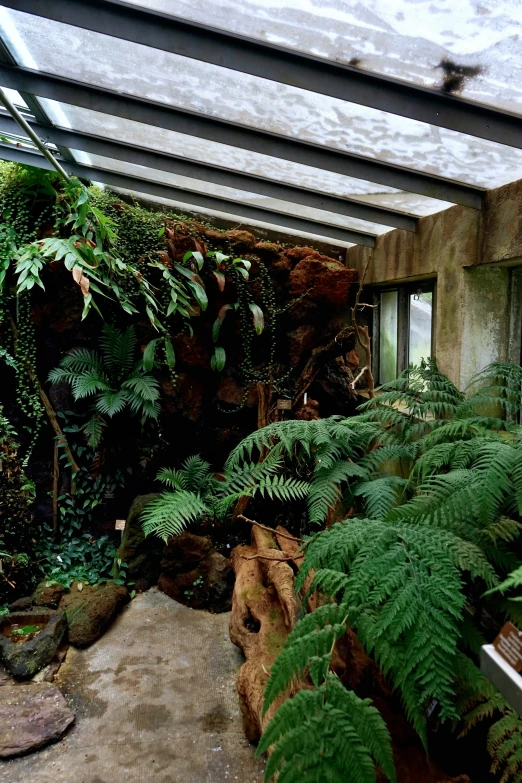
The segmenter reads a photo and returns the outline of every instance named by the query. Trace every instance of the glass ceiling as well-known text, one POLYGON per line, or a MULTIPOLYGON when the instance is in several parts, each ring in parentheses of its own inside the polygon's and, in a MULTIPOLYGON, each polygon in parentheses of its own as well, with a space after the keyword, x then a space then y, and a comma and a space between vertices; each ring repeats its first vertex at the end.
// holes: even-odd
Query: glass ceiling
MULTIPOLYGON (((0 33, 19 65, 255 128, 485 188, 493 188, 522 177, 522 150, 344 101, 24 13, 0 8, 0 33)), ((522 113, 522 48, 520 0, 370 0, 194 0, 174 4, 169 0, 130 0, 135 5, 155 9, 220 28, 423 85, 453 91, 464 97, 522 113)), ((128 120, 44 99, 39 100, 53 124, 231 169, 420 216, 440 211, 452 204, 400 190, 128 120)), ((73 156, 80 162, 186 188, 374 234, 386 232, 390 227, 260 196, 76 151, 73 156)))

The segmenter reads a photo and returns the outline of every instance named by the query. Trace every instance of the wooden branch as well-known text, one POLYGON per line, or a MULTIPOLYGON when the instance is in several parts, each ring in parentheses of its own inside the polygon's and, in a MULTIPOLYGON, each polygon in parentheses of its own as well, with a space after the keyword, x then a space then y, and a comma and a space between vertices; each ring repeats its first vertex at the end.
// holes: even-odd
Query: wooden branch
MULTIPOLYGON (((359 325, 356 318, 357 310, 365 306, 365 303, 360 303, 360 298, 367 273, 371 257, 368 251, 366 263, 359 281, 359 287, 356 296, 354 305, 352 308, 352 325, 359 343, 366 353, 366 362, 364 370, 367 374, 368 386, 368 394, 370 398, 374 397, 375 382, 371 367, 372 362, 371 351, 371 340, 368 327, 359 325)), ((355 380, 351 387, 354 388, 355 380)), ((368 304, 367 307, 374 307, 368 304)))
POLYGON ((262 560, 282 562, 293 561, 295 560, 295 556, 273 557, 268 556, 260 554, 249 556, 241 555, 242 559, 247 560, 254 560, 258 559, 262 560))
POLYGON ((279 532, 275 529, 269 527, 250 519, 246 517, 242 514, 239 514, 237 518, 242 520, 248 523, 258 527, 275 535, 289 540, 301 542, 303 541, 303 539, 287 534, 279 532))
POLYGON ((367 368, 365 365, 351 383, 350 386, 353 390, 354 389, 356 384, 364 374, 366 372, 367 368))
POLYGON ((59 460, 58 443, 55 439, 54 450, 53 475, 53 529, 56 534, 58 527, 58 494, 59 472, 59 460))

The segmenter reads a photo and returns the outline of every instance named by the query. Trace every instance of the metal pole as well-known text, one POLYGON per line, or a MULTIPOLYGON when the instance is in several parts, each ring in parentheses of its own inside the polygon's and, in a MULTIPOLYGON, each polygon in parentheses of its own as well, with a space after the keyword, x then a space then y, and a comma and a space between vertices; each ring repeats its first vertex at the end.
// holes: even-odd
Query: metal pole
POLYGON ((33 142, 39 150, 52 165, 63 179, 67 182, 71 181, 70 177, 59 163, 45 146, 31 127, 17 109, 11 102, 2 89, 0 87, 0 101, 4 106, 13 118, 26 134, 33 142))

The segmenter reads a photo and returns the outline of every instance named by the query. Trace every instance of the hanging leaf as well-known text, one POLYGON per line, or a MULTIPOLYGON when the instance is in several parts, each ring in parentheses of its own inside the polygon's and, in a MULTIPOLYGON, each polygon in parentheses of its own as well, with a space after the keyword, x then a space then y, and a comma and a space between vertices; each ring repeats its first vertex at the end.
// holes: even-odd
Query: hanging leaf
POLYGON ((151 371, 154 365, 155 354, 156 346, 161 338, 156 338, 148 343, 143 354, 143 366, 146 371, 151 371))
POLYGON ((247 270, 241 266, 237 266, 237 268, 238 272, 242 275, 245 280, 248 280, 249 278, 249 274, 247 270))
POLYGON ((248 272, 249 271, 250 271, 252 265, 250 261, 245 259, 237 258, 233 260, 233 264, 240 264, 244 266, 248 272))
POLYGON ((226 360, 226 355, 225 351, 222 347, 216 346, 213 355, 211 359, 211 366, 212 370, 219 372, 223 370, 226 360))
POLYGON ((262 309, 258 305, 254 303, 250 303, 249 307, 252 312, 253 316, 254 327, 257 335, 259 335, 263 332, 264 326, 264 315, 262 309))
POLYGON ((221 292, 224 290, 226 281, 225 276, 222 272, 214 271, 213 270, 213 275, 214 275, 217 281, 219 290, 221 292))
POLYGON ((208 302, 208 298, 205 290, 203 286, 198 283, 189 282, 189 286, 192 291, 197 302, 203 311, 207 310, 208 302))
POLYGON ((218 265, 223 263, 224 262, 229 260, 230 256, 226 255, 219 251, 215 251, 215 259, 218 265))
POLYGON ((82 268, 78 266, 74 266, 72 270, 72 276, 76 283, 80 286, 82 293, 84 297, 88 296, 90 284, 89 280, 83 273, 82 268))
POLYGON ((165 349, 166 361, 169 368, 174 368, 175 364, 175 354, 174 349, 172 343, 170 339, 166 337, 165 340, 165 349))
POLYGON ((233 309, 230 304, 226 304, 220 309, 217 317, 213 324, 212 331, 212 338, 214 342, 217 342, 220 330, 221 325, 223 322, 226 315, 227 311, 233 309))
POLYGON ((183 262, 185 263, 193 258, 196 262, 199 270, 203 268, 204 263, 204 259, 202 253, 198 251, 187 251, 183 257, 183 262))

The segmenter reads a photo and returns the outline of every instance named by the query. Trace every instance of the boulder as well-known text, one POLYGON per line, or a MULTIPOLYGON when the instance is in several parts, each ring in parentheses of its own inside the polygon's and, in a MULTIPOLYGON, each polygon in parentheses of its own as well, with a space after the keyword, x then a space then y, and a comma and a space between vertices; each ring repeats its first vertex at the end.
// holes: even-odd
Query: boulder
POLYGON ((312 300, 325 305, 339 307, 347 303, 350 286, 357 278, 357 271, 346 267, 340 262, 331 258, 316 253, 300 260, 290 274, 289 279, 289 290, 292 295, 299 296, 306 294, 312 300))
POLYGON ((30 679, 53 659, 65 633, 67 624, 65 614, 60 611, 53 611, 42 609, 36 609, 28 611, 11 613, 0 619, 0 657, 6 668, 14 678, 21 680, 30 679), (20 630, 25 626, 41 626, 43 629, 25 641, 20 641, 20 637, 13 634, 7 635, 11 626, 15 626, 16 630, 20 630))
POLYGON ((46 683, 37 683, 20 686, 12 686, 6 685, 0 688, 0 758, 6 759, 30 753, 48 744, 59 740, 75 719, 74 713, 68 707, 63 696, 56 686, 46 683))
POLYGON ((162 572, 158 584, 159 589, 174 600, 197 609, 205 609, 214 613, 230 610, 234 576, 233 570, 229 560, 215 550, 210 538, 199 536, 189 533, 184 533, 169 540, 162 563, 162 572))
POLYGON ((66 591, 66 588, 59 584, 51 582, 45 581, 38 585, 33 595, 32 599, 34 606, 41 606, 57 608, 63 595, 66 591))
POLYGON ((202 367, 206 369, 210 369, 210 360, 213 348, 209 334, 193 334, 192 336, 183 332, 172 337, 172 341, 176 356, 177 361, 191 367, 202 367))
POLYGON ((270 260, 278 258, 284 249, 282 245, 270 242, 265 242, 261 241, 257 242, 253 249, 261 259, 266 260, 270 260))
MULTIPOLYGON (((238 377, 238 373, 232 368, 226 368, 221 375, 218 386, 216 396, 222 402, 232 405, 242 405, 245 393, 245 388, 241 383, 238 377)), ((247 396, 245 404, 249 408, 256 407, 258 403, 258 394, 255 385, 249 384, 247 396)))
POLYGON ((256 237, 248 231, 239 229, 233 229, 222 232, 212 229, 207 229, 205 232, 207 238, 215 245, 225 249, 225 252, 231 248, 238 253, 251 251, 257 243, 256 237))
MULTIPOLYGON (((145 537, 140 516, 147 504, 152 500, 160 497, 160 493, 152 493, 138 496, 134 499, 127 516, 122 542, 116 553, 116 558, 127 564, 127 579, 134 581, 145 581, 148 587, 156 585, 160 572, 160 562, 163 554, 164 544, 158 537, 153 535, 145 537)), ((116 572, 112 575, 117 576, 116 572)))
POLYGON ((83 584, 81 591, 78 587, 80 583, 74 582, 71 587, 71 592, 63 596, 60 603, 60 608, 67 614, 69 643, 74 646, 82 648, 88 646, 101 637, 111 622, 130 599, 127 588, 112 582, 93 586, 83 584))

